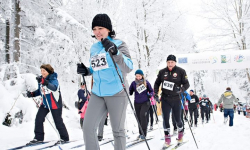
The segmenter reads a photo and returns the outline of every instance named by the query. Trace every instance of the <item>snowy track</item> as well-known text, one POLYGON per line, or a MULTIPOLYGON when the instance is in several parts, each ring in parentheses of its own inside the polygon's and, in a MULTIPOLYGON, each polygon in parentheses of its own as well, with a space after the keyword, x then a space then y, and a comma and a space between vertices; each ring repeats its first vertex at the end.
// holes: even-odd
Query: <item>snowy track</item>
MULTIPOLYGON (((199 120, 198 127, 194 130, 195 134, 194 135, 200 150, 231 150, 248 149, 250 146, 249 138, 250 132, 250 119, 246 118, 242 115, 234 114, 234 126, 229 128, 228 124, 224 125, 223 122, 223 113, 217 111, 214 114, 215 120, 215 124, 212 118, 208 124, 201 125, 199 120)), ((18 126, 11 127, 11 128, 4 126, 0 125, 0 145, 1 149, 6 149, 11 148, 22 145, 30 141, 33 137, 33 122, 25 123, 18 126)), ((70 118, 65 118, 67 123, 66 125, 68 129, 71 140, 81 140, 75 142, 69 143, 61 146, 62 149, 69 149, 73 147, 84 143, 82 139, 82 131, 77 125, 78 122, 69 122, 66 120, 70 118)), ((148 141, 151 150, 161 150, 163 143, 159 130, 155 130, 148 133, 148 136, 154 136, 154 139, 148 141)), ((131 141, 136 138, 137 134, 132 134, 132 130, 137 130, 137 126, 135 126, 135 120, 132 114, 127 114, 127 124, 129 132, 126 133, 131 137, 126 141, 131 141)), ((185 140, 189 140, 189 142, 178 149, 179 150, 193 150, 197 149, 192 137, 190 130, 185 130, 186 134, 184 136, 185 140)), ((50 140, 58 140, 56 135, 47 122, 45 124, 45 141, 50 140)), ((104 127, 104 138, 112 138, 111 130, 110 125, 104 127)), ((143 142, 128 149, 132 150, 136 150, 140 149, 147 150, 147 145, 143 142)), ((101 146, 101 150, 112 150, 113 146, 111 142, 101 146)), ((38 146, 35 149, 41 148, 47 146, 53 142, 38 146)), ((176 144, 175 135, 171 140, 174 145, 176 144)), ((83 146, 78 148, 75 148, 75 150, 79 149, 83 150, 83 146)), ((25 150, 34 149, 34 147, 30 148, 25 148, 25 150)), ((52 149, 58 149, 58 147, 53 147, 52 149)), ((185 125, 187 129, 188 127, 187 122, 185 125)), ((156 128, 159 126, 155 125, 153 126, 156 128)))

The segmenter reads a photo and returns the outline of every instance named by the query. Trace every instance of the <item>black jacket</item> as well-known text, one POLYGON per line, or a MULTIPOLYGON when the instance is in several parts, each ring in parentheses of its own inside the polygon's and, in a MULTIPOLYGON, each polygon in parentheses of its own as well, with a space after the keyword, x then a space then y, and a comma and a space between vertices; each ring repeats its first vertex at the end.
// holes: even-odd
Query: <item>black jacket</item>
POLYGON ((205 98, 201 99, 201 101, 199 103, 201 109, 209 109, 209 106, 211 103, 209 99, 210 98, 205 98))
POLYGON ((192 100, 188 101, 188 105, 189 109, 193 109, 197 108, 197 106, 199 103, 199 97, 198 99, 197 95, 193 94, 191 97, 191 99, 192 100))
POLYGON ((182 90, 183 92, 188 89, 190 85, 189 84, 185 70, 177 66, 175 66, 172 70, 171 72, 168 68, 169 67, 163 68, 165 69, 160 70, 154 85, 154 92, 157 93, 158 93, 160 85, 162 85, 161 90, 162 88, 162 95, 171 96, 175 96, 179 94, 176 92, 177 87, 182 88, 182 90))

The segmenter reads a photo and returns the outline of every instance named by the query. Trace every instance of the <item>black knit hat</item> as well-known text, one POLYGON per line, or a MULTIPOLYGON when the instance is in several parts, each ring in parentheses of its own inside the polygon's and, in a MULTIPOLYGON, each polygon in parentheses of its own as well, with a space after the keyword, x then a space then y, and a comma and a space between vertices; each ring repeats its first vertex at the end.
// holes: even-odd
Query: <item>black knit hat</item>
POLYGON ((110 19, 108 15, 106 14, 98 14, 93 18, 92 25, 92 30, 95 26, 99 26, 104 27, 111 31, 112 31, 112 24, 110 19))
POLYGON ((167 58, 167 61, 171 60, 176 62, 176 57, 174 55, 170 54, 167 58))

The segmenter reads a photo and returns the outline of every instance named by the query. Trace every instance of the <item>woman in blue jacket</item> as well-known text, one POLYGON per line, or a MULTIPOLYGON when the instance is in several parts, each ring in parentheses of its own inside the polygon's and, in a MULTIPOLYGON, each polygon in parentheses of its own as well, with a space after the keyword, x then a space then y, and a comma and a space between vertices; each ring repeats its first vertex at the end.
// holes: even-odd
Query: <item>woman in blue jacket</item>
POLYGON ((27 97, 32 97, 41 96, 42 98, 42 103, 37 113, 35 121, 35 136, 33 140, 28 143, 30 145, 43 142, 44 138, 44 128, 43 123, 45 120, 46 115, 50 112, 49 111, 50 109, 57 129, 59 132, 61 140, 57 142, 59 143, 63 143, 69 141, 69 136, 66 128, 62 118, 62 101, 60 89, 59 84, 57 78, 57 73, 55 73, 53 68, 52 68, 50 64, 45 64, 40 67, 42 75, 37 77, 36 78, 38 82, 38 89, 35 91, 31 92, 27 91, 27 97))
POLYGON ((109 113, 112 128, 114 139, 114 150, 125 150, 126 146, 125 126, 126 110, 128 100, 124 88, 128 88, 128 84, 126 78, 127 73, 131 72, 133 68, 133 64, 131 58, 127 45, 123 41, 113 38, 115 37, 115 33, 112 28, 112 24, 110 19, 107 14, 97 14, 93 19, 92 24, 92 28, 94 35, 93 37, 99 41, 91 46, 90 51, 90 67, 88 68, 83 64, 78 64, 77 73, 85 76, 89 75, 93 75, 93 83, 92 94, 87 108, 83 125, 83 130, 85 145, 85 150, 99 150, 99 146, 96 132, 98 125, 103 117, 109 113), (117 66, 117 69, 121 77, 125 84, 125 87, 122 85, 111 57, 112 56, 117 66), (111 52, 111 56, 109 52, 111 52))
MULTIPOLYGON (((143 71, 139 69, 135 73, 136 78, 134 79, 136 80, 131 83, 129 90, 130 95, 132 95, 135 91, 135 98, 134 103, 136 114, 138 118, 140 124, 145 135, 146 137, 147 133, 148 115, 148 111, 149 109, 151 104, 149 99, 153 96, 153 90, 150 84, 144 77, 143 71)), ((139 140, 144 140, 145 138, 139 128, 139 132, 140 134, 138 137, 139 140)))

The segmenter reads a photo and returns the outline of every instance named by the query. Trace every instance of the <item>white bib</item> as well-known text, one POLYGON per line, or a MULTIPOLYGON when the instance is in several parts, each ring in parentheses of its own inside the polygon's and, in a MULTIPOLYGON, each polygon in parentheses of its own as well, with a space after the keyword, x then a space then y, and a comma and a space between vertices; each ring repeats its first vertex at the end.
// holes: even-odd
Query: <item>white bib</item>
POLYGON ((173 91, 174 85, 175 83, 167 81, 164 81, 163 84, 163 88, 168 90, 173 91))
POLYGON ((106 54, 105 53, 101 53, 101 54, 96 55, 92 57, 91 58, 91 64, 92 68, 94 71, 98 71, 104 69, 109 68, 106 57, 106 54))
POLYGON ((190 103, 195 103, 195 99, 194 98, 190 100, 190 103))
POLYGON ((146 90, 146 88, 144 84, 141 84, 141 85, 136 88, 136 89, 139 94, 146 90))
POLYGON ((201 105, 206 106, 206 103, 204 102, 201 103, 203 104, 201 105))

